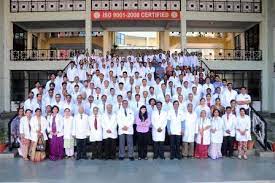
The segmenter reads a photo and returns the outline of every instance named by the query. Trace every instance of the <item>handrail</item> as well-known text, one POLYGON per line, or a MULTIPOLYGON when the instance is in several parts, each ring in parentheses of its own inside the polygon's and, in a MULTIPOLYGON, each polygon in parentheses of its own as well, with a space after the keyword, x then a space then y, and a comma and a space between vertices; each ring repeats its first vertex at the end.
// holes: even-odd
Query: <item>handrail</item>
POLYGON ((12 146, 12 142, 11 139, 12 141, 11 136, 11 125, 13 121, 17 116, 19 114, 15 114, 10 120, 8 124, 8 143, 9 151, 12 151, 13 147, 12 146))
POLYGON ((115 2, 102 0, 92 0, 92 11, 109 10, 153 10, 151 11, 158 10, 176 10, 180 11, 181 9, 181 0, 175 0, 171 1, 165 0, 161 0, 157 1, 153 0, 142 1, 136 0, 116 0, 115 2))
POLYGON ((74 11, 85 11, 86 9, 86 5, 85 0, 39 0, 35 1, 31 0, 27 1, 14 0, 10 0, 10 12, 12 13, 31 12, 55 12, 74 11))
POLYGON ((250 105, 250 109, 251 127, 251 133, 255 135, 256 137, 256 139, 264 150, 266 151, 271 148, 270 147, 267 140, 267 123, 265 119, 250 105))
POLYGON ((260 1, 252 1, 252 2, 241 0, 236 1, 232 0, 186 0, 186 10, 189 11, 209 12, 223 12, 242 13, 261 13, 262 11, 262 2, 260 1))
POLYGON ((78 52, 85 53, 85 50, 64 49, 27 49, 25 50, 10 50, 10 60, 13 61, 39 61, 48 60, 52 61, 57 60, 69 60, 78 52))
POLYGON ((199 59, 201 66, 201 68, 203 68, 203 64, 207 69, 209 71, 205 74, 209 75, 207 74, 211 72, 211 71, 210 67, 201 59, 199 59))

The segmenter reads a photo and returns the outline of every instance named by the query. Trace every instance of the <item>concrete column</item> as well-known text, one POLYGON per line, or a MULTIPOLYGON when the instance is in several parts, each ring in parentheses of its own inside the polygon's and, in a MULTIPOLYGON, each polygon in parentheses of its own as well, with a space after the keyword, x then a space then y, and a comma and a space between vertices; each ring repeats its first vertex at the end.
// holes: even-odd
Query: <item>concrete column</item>
POLYGON ((92 37, 91 33, 92 27, 91 14, 91 2, 92 1, 88 0, 86 2, 85 23, 85 47, 86 51, 88 51, 91 55, 92 49, 92 37))
POLYGON ((4 37, 4 26, 4 1, 0 1, 0 35, 0 59, 0 87, 0 113, 4 111, 4 97, 5 99, 4 92, 4 75, 5 57, 4 44, 5 46, 4 37))
POLYGON ((271 102, 273 100, 270 98, 272 94, 272 84, 271 80, 272 66, 272 60, 269 60, 268 55, 269 49, 269 43, 270 41, 268 36, 269 36, 271 31, 268 31, 268 11, 267 13, 268 7, 267 2, 263 1, 263 7, 264 13, 266 18, 261 22, 260 23, 260 42, 259 49, 263 51, 262 57, 263 59, 264 68, 262 71, 262 84, 261 88, 262 92, 262 110, 265 111, 270 111, 270 110, 272 106, 271 102))
POLYGON ((103 33, 103 52, 104 56, 108 51, 111 51, 112 39, 111 32, 104 30, 103 33))
POLYGON ((32 32, 27 32, 27 49, 32 49, 32 32))
POLYGON ((13 47, 13 23, 7 18, 9 17, 8 15, 10 14, 9 1, 0 1, 3 2, 3 6, 0 6, 1 7, 3 8, 4 26, 3 42, 4 58, 3 76, 2 80, 1 94, 3 96, 0 96, 2 99, 3 103, 0 104, 1 106, 2 104, 2 109, 5 111, 10 111, 10 86, 11 88, 10 79, 10 71, 9 67, 10 57, 10 51, 13 47))
POLYGON ((182 1, 181 2, 181 16, 180 14, 181 18, 180 23, 181 41, 181 49, 183 50, 187 48, 187 43, 186 32, 187 34, 186 20, 184 16, 186 15, 186 1, 184 0, 182 1))

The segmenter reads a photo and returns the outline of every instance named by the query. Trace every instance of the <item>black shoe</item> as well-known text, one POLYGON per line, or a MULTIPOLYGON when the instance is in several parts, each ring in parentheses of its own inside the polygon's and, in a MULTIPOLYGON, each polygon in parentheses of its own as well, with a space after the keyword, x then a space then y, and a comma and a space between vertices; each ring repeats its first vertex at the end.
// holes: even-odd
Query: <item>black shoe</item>
POLYGON ((119 160, 122 160, 120 161, 124 160, 124 157, 119 157, 119 160))
MULTIPOLYGON (((170 157, 170 160, 174 160, 174 157, 170 157)), ((162 159, 162 158, 161 157, 161 159, 162 159)))
POLYGON ((153 158, 154 160, 159 158, 157 157, 159 156, 154 156, 153 158))
POLYGON ((89 159, 94 160, 95 158, 93 156, 89 159))
POLYGON ((134 161, 135 160, 134 157, 130 157, 130 159, 129 157, 130 161, 134 161))
POLYGON ((161 157, 162 160, 165 160, 165 157, 161 157))

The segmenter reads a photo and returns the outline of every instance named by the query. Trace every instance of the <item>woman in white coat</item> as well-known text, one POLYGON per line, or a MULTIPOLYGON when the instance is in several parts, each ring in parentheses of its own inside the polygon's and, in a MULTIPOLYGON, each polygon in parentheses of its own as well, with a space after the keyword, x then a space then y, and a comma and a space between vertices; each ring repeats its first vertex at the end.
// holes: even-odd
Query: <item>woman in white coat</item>
POLYGON ((57 160, 63 159, 64 155, 64 138, 63 140, 64 131, 63 118, 59 113, 59 107, 57 106, 53 106, 52 109, 52 114, 50 118, 49 119, 48 134, 49 132, 49 149, 50 151, 49 156, 50 160, 56 161, 57 160))
POLYGON ((211 120, 211 129, 210 131, 211 133, 210 137, 211 141, 209 148, 208 154, 210 158, 215 159, 221 158, 222 156, 221 150, 223 139, 223 121, 221 117, 220 118, 220 113, 218 109, 215 109, 213 112, 213 117, 211 120))
POLYGON ((241 159, 242 159, 242 156, 246 161, 247 159, 247 141, 250 140, 251 140, 251 121, 249 116, 245 114, 246 110, 244 108, 240 108, 240 114, 237 118, 236 131, 236 139, 238 142, 238 158, 241 159))
POLYGON ((45 151, 46 142, 48 139, 46 132, 47 130, 48 125, 48 121, 42 116, 41 115, 41 109, 37 108, 35 111, 35 116, 33 116, 30 122, 31 130, 31 160, 34 161, 41 161, 45 159, 46 155, 44 149, 45 151), (45 148, 40 149, 40 151, 37 150, 37 148, 38 144, 41 148, 42 146, 45 148))
POLYGON ((208 147, 210 143, 210 133, 211 123, 209 119, 209 118, 206 117, 206 111, 204 110, 203 109, 200 113, 200 118, 198 118, 197 123, 197 130, 196 143, 195 154, 195 158, 202 159, 208 158, 208 147))
POLYGON ((64 111, 63 123, 64 127, 64 146, 65 150, 66 158, 72 158, 74 155, 74 139, 72 135, 73 125, 73 118, 71 114, 71 110, 68 108, 67 107, 64 111))
POLYGON ((157 109, 153 111, 151 119, 152 123, 152 133, 153 143, 154 155, 153 159, 157 159, 159 156, 161 159, 165 159, 164 154, 164 147, 165 136, 167 121, 167 114, 166 112, 162 110, 162 102, 158 102, 156 103, 157 109))
POLYGON ((29 160, 28 158, 30 146, 31 138, 31 132, 30 123, 32 115, 32 111, 29 109, 28 108, 25 112, 25 116, 23 116, 20 120, 20 124, 19 128, 20 136, 21 153, 24 160, 29 160))

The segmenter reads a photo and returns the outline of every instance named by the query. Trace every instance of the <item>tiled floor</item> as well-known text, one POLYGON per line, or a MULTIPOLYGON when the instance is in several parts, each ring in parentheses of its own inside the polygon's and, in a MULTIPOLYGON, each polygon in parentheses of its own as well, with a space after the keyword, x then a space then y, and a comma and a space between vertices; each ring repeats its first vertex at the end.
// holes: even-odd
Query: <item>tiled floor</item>
POLYGON ((78 161, 70 160, 64 160, 55 162, 47 161, 39 163, 26 162, 19 158, 13 159, 0 159, 0 182, 48 182, 72 182, 77 183, 84 182, 107 183, 164 183, 205 182, 242 182, 240 181, 265 183, 270 182, 275 182, 275 159, 265 159, 257 157, 250 157, 248 161, 235 159, 211 160, 159 160, 137 161, 131 162, 127 160, 122 161, 114 160, 116 161, 82 160, 78 161))

